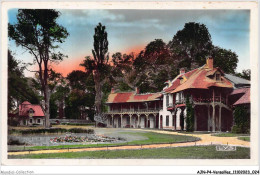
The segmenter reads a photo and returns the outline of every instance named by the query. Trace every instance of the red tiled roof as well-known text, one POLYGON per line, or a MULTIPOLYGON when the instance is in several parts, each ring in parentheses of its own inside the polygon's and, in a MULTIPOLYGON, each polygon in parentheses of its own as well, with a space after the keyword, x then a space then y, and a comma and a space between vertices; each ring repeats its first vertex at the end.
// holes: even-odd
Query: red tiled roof
POLYGON ((186 76, 184 77, 188 78, 198 69, 194 69, 194 70, 188 72, 182 75, 177 76, 173 81, 171 86, 168 88, 163 91, 165 92, 169 92, 177 88, 180 84, 180 77, 186 76))
MULTIPOLYGON (((215 72, 220 68, 213 68, 213 70, 208 68, 206 67, 208 66, 203 66, 203 67, 196 69, 190 72, 190 76, 185 78, 187 78, 187 80, 185 81, 173 90, 168 92, 173 93, 185 90, 186 89, 190 89, 194 88, 201 89, 207 89, 210 87, 214 86, 218 87, 233 88, 233 86, 231 82, 227 80, 224 76, 221 76, 221 81, 217 81, 214 79, 212 79, 207 76, 208 72, 213 73, 211 72, 215 72)), ((220 72, 222 71, 220 70, 219 70, 220 72)))
POLYGON ((136 92, 132 91, 134 92, 124 92, 114 93, 110 93, 108 97, 107 103, 116 103, 133 102, 137 102, 150 101, 154 101, 161 97, 161 94, 159 93, 141 94, 136 94, 136 92))
POLYGON ((244 91, 244 95, 236 101, 233 105, 249 104, 250 104, 250 88, 244 88, 242 89, 237 89, 232 92, 233 93, 235 91, 239 92, 244 91))
POLYGON ((34 116, 45 116, 42 108, 40 105, 32 104, 27 101, 23 102, 23 103, 19 105, 19 116, 28 116, 28 112, 31 108, 34 112, 34 116))
POLYGON ((229 95, 234 95, 243 93, 247 93, 246 92, 248 88, 241 88, 233 90, 231 94, 229 95))

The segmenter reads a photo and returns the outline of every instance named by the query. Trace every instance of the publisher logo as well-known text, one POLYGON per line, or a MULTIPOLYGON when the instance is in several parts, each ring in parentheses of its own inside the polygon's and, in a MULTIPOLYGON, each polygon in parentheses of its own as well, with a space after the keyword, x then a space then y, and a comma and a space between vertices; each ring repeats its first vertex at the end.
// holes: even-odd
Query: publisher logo
POLYGON ((236 146, 222 145, 217 145, 216 147, 216 151, 236 151, 236 146))

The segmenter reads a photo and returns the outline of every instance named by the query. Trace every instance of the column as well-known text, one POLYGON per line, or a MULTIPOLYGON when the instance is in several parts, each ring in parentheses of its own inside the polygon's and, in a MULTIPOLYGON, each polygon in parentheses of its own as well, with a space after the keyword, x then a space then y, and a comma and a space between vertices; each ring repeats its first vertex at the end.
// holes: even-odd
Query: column
POLYGON ((136 114, 138 115, 138 127, 137 125, 138 129, 140 125, 140 114, 136 114))
POLYGON ((148 128, 148 115, 146 113, 146 128, 148 128))
POLYGON ((210 127, 211 123, 210 118, 210 105, 208 105, 208 133, 210 131, 210 127))
POLYGON ((121 122, 121 128, 123 128, 123 125, 122 114, 120 114, 121 122))
POLYGON ((160 114, 158 117, 158 129, 162 129, 159 127, 161 126, 160 121, 160 114))
POLYGON ((177 108, 176 117, 176 130, 180 130, 181 129, 180 124, 180 115, 181 111, 180 108, 177 108))
POLYGON ((213 88, 213 108, 212 121, 212 131, 215 132, 215 91, 213 88))
POLYGON ((194 108, 194 131, 197 131, 197 119, 196 110, 194 108))
POLYGON ((213 101, 213 108, 212 117, 213 115, 212 120, 212 131, 215 132, 215 106, 213 101))
POLYGON ((221 105, 219 108, 219 130, 221 133, 221 105))
POLYGON ((114 128, 114 115, 112 113, 112 128, 114 128))
POLYGON ((129 115, 130 119, 130 129, 131 127, 132 120, 131 117, 132 119, 132 114, 129 115))
POLYGON ((187 108, 185 108, 184 113, 184 130, 186 130, 186 122, 187 112, 187 108))

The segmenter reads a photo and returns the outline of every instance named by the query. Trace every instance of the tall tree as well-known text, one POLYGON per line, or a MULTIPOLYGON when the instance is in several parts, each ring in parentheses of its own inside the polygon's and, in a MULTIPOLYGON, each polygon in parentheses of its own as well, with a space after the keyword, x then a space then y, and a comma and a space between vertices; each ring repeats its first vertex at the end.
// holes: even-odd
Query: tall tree
POLYGON ((87 72, 90 71, 93 75, 94 80, 95 84, 95 93, 96 91, 95 100, 95 109, 96 115, 95 113, 96 118, 94 118, 100 122, 103 122, 102 113, 102 106, 101 108, 102 100, 102 85, 101 81, 106 78, 106 73, 108 70, 108 62, 109 58, 108 49, 108 44, 107 36, 106 27, 100 23, 96 26, 95 31, 95 33, 93 37, 94 39, 94 45, 93 43, 94 48, 92 51, 93 59, 89 56, 85 57, 85 59, 81 65, 82 66, 84 66, 87 72))
POLYGON ((44 95, 44 108, 46 120, 45 125, 46 129, 50 127, 49 117, 50 118, 49 106, 50 98, 50 91, 48 83, 49 75, 49 71, 48 67, 51 61, 52 62, 62 61, 65 56, 60 52, 55 49, 60 47, 56 44, 63 43, 68 36, 69 35, 67 31, 63 26, 59 25, 56 21, 60 14, 58 11, 49 9, 19 9, 17 16, 17 24, 9 24, 8 28, 9 32, 9 37, 15 41, 17 45, 22 47, 28 51, 34 58, 34 62, 36 62, 38 66, 38 71, 39 77, 41 84, 41 89, 44 95))
POLYGON ((18 104, 26 100, 31 102, 32 103, 39 103, 39 97, 37 93, 30 87, 29 81, 28 79, 24 77, 24 73, 23 72, 25 68, 18 60, 16 60, 12 54, 12 52, 8 50, 8 108, 9 112, 11 112, 16 109, 18 104))
POLYGON ((205 62, 205 57, 211 54, 211 51, 213 47, 211 39, 211 36, 206 26, 203 24, 191 22, 185 24, 183 29, 178 31, 174 36, 172 40, 169 42, 168 46, 171 52, 171 56, 179 60, 179 64, 178 67, 187 67, 188 69, 192 69, 199 66, 203 65, 205 62))
POLYGON ((135 70, 135 75, 134 73, 132 77, 134 80, 135 87, 136 86, 140 88, 140 92, 157 92, 162 90, 164 86, 164 82, 175 77, 177 74, 175 73, 176 67, 176 59, 170 56, 170 52, 165 42, 161 39, 156 39, 146 45, 145 50, 141 51, 134 61, 133 66, 135 70))

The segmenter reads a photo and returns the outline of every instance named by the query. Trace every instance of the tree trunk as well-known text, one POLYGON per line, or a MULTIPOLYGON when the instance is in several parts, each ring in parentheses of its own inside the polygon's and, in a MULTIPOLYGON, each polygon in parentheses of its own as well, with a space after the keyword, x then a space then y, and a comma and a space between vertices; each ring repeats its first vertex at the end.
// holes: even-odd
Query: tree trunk
POLYGON ((100 77, 100 73, 97 69, 94 73, 95 90, 96 92, 95 99, 96 115, 100 117, 101 117, 101 112, 102 114, 101 109, 101 86, 100 77))
POLYGON ((46 84, 44 89, 45 101, 45 128, 50 128, 50 120, 49 122, 50 116, 50 109, 49 105, 50 101, 50 95, 49 88, 48 84, 46 84))

